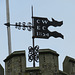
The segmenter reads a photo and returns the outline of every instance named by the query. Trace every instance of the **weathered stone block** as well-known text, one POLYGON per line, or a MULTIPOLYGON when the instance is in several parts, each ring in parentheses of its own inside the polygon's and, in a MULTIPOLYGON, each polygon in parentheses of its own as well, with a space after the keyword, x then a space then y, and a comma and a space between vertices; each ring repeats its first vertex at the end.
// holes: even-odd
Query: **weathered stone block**
POLYGON ((25 55, 25 51, 16 51, 14 52, 7 57, 4 61, 5 63, 5 69, 6 75, 25 75, 26 61, 25 55))
POLYGON ((39 65, 42 75, 54 75, 54 73, 58 73, 59 68, 58 63, 58 58, 59 54, 56 52, 50 49, 40 49, 39 52, 39 65))
POLYGON ((28 67, 27 69, 26 67, 26 71, 25 75, 41 75, 39 67, 28 67))

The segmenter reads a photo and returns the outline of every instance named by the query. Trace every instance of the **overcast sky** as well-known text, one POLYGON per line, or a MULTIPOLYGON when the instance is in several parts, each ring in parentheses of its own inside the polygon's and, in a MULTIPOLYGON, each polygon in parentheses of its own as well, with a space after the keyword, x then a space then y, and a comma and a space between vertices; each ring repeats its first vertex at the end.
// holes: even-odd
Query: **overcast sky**
MULTIPOLYGON (((53 50, 57 52, 60 56, 59 57, 59 69, 63 70, 62 65, 63 61, 65 57, 65 56, 69 56, 75 58, 75 0, 9 0, 10 10, 10 19, 11 23, 15 24, 15 22, 24 22, 29 23, 27 22, 32 22, 31 13, 31 7, 33 4, 33 15, 36 16, 41 17, 45 17, 49 19, 51 22, 51 18, 53 18, 58 21, 63 21, 63 25, 60 27, 49 27, 49 30, 52 31, 57 31, 63 34, 64 36, 64 40, 60 38, 57 38, 51 37, 48 39, 37 39, 36 37, 35 41, 35 45, 39 45, 40 49, 44 49, 48 48, 53 50)), ((20 50, 25 50, 26 52, 26 56, 28 56, 28 47, 31 46, 32 46, 32 32, 30 32, 27 30, 23 31, 22 29, 20 30, 14 28, 16 27, 11 27, 11 36, 12 48, 12 52, 20 50)), ((4 64, 3 60, 8 56, 8 48, 7 31, 7 27, 3 25, 5 24, 3 23, 6 23, 6 0, 0 0, 0 65, 1 63, 3 67, 5 67, 4 64)), ((27 62, 27 66, 31 66, 33 65, 27 62)))

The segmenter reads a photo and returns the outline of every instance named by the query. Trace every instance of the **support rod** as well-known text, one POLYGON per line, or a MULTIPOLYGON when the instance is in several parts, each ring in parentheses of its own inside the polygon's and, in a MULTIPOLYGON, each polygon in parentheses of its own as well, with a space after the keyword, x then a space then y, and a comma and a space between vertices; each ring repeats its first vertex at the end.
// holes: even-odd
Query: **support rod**
MULTIPOLYGON (((11 50, 11 34, 10 30, 10 26, 11 25, 7 26, 7 30, 8 40, 8 47, 9 55, 10 55, 12 51, 11 50)), ((10 24, 10 20, 9 7, 9 0, 6 0, 6 11, 7 19, 7 23, 10 24)))
MULTIPOLYGON (((35 56, 34 45, 34 27, 32 31, 33 37, 32 35, 33 45, 33 67, 35 67, 35 56)), ((33 14, 33 5, 32 8, 32 26, 34 26, 33 14)))

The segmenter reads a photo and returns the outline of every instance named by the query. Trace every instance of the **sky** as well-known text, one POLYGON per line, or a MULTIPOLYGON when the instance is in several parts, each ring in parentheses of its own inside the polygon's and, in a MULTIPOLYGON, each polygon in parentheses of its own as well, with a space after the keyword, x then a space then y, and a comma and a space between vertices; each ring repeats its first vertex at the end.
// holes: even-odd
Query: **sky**
MULTIPOLYGON (((31 8, 32 4, 33 6, 33 16, 41 17, 45 17, 49 19, 48 20, 52 21, 51 17, 52 18, 53 18, 58 21, 63 21, 63 25, 60 27, 54 27, 50 26, 49 29, 51 31, 57 31, 63 34, 64 35, 64 39, 51 37, 48 39, 40 39, 35 38, 35 46, 38 45, 39 45, 40 50, 41 49, 47 49, 47 48, 51 49, 55 51, 59 54, 59 69, 62 70, 63 70, 62 64, 64 60, 64 58, 67 56, 71 56, 69 57, 75 58, 75 52, 74 54, 75 50, 75 0, 9 0, 10 14, 10 23, 15 24, 17 22, 24 22, 29 23, 27 22, 32 22, 32 20, 31 15, 32 17, 31 8)), ((11 27, 11 38, 12 52, 16 51, 25 50, 26 52, 27 67, 28 66, 32 66, 32 64, 28 62, 28 47, 31 46, 32 46, 32 31, 30 32, 27 30, 23 31, 22 29, 20 30, 16 29, 15 27, 11 27)), ((5 64, 3 60, 9 55, 8 52, 8 42, 7 38, 8 40, 7 33, 7 27, 3 24, 6 23, 6 0, 0 0, 0 65, 1 63, 4 68, 5 66, 5 64)))

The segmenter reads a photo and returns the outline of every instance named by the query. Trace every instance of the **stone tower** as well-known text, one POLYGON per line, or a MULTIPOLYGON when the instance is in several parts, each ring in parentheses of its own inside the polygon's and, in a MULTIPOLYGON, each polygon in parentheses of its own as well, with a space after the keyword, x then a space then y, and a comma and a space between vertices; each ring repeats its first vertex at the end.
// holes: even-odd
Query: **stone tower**
MULTIPOLYGON (((6 73, 4 74, 9 75, 67 75, 67 71, 65 71, 68 67, 68 69, 71 73, 71 70, 69 70, 70 68, 69 69, 67 64, 67 67, 64 62, 64 69, 65 67, 64 71, 60 71, 59 69, 58 58, 59 54, 57 52, 50 49, 40 49, 39 52, 39 67, 26 67, 26 60, 25 51, 16 51, 11 54, 4 60, 5 64, 5 71, 6 73)), ((72 63, 72 60, 69 62, 72 63)), ((65 61, 68 59, 67 57, 65 61)), ((74 64, 74 59, 73 62, 74 64)), ((73 72, 75 72, 74 70, 73 72)), ((75 68, 74 69, 75 71, 75 68)))
POLYGON ((4 74, 9 75, 25 75, 26 61, 25 55, 25 51, 16 51, 11 54, 4 60, 5 64, 5 71, 6 73, 4 74))
POLYGON ((68 56, 66 56, 64 61, 63 64, 63 71, 67 73, 69 75, 75 75, 75 59, 68 56))
POLYGON ((50 49, 43 49, 39 50, 39 65, 41 72, 42 75, 53 75, 58 73, 59 72, 58 59, 59 54, 57 52, 50 49))

